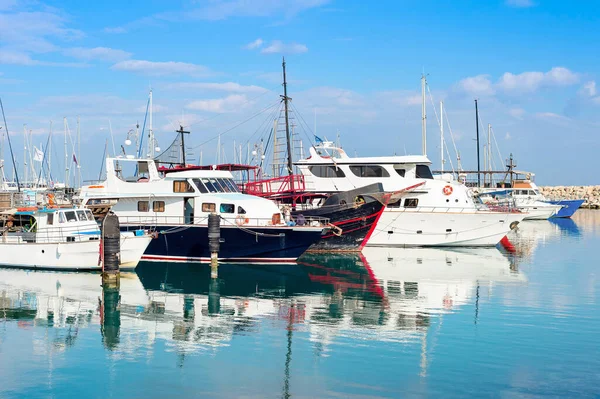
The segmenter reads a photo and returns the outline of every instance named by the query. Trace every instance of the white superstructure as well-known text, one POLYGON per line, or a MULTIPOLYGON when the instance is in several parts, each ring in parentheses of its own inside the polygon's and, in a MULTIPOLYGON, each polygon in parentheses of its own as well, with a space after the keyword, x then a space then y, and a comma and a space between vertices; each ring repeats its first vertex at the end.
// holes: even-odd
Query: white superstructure
POLYGON ((296 163, 304 177, 306 190, 311 192, 328 193, 343 191, 375 183, 381 183, 387 192, 398 192, 387 206, 367 244, 369 246, 494 246, 519 222, 525 217, 526 213, 493 211, 481 204, 475 202, 469 188, 446 175, 434 179, 429 167, 430 160, 425 156, 350 157, 341 149, 327 141, 310 149, 310 157, 296 163))

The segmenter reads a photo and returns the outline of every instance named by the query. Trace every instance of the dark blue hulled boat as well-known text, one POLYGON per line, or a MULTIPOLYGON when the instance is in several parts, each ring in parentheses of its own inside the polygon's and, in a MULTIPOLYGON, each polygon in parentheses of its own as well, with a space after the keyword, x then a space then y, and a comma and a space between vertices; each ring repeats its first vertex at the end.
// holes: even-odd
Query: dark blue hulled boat
POLYGON ((122 230, 137 229, 141 228, 155 231, 155 237, 141 259, 155 261, 196 262, 209 262, 211 256, 208 237, 208 216, 215 213, 219 216, 220 248, 218 254, 220 262, 278 263, 293 262, 328 231, 328 219, 306 216, 301 224, 286 220, 275 203, 265 199, 240 193, 229 172, 213 170, 190 170, 173 172, 162 177, 152 159, 108 158, 106 162, 107 179, 99 184, 82 187, 80 197, 83 204, 99 214, 109 208, 119 216, 122 230), (127 178, 127 167, 134 178, 127 178))
POLYGON ((574 200, 553 200, 555 201, 549 200, 545 202, 557 205, 561 205, 562 207, 552 218, 571 218, 574 214, 582 205, 586 201, 583 199, 578 199, 574 200))

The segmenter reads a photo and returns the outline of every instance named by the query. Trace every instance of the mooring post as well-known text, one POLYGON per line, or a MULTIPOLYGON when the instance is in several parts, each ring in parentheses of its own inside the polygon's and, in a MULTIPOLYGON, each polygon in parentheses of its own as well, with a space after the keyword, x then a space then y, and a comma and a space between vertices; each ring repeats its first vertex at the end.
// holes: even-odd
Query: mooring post
POLYGON ((218 276, 218 255, 220 243, 220 216, 215 213, 210 213, 208 219, 208 232, 209 248, 211 255, 211 278, 216 279, 218 276))
POLYGON ((116 281, 117 286, 120 275, 119 265, 120 267, 120 227, 118 217, 113 213, 109 213, 103 218, 101 229, 101 242, 100 246, 101 250, 102 274, 102 278, 103 282, 112 282, 116 281))

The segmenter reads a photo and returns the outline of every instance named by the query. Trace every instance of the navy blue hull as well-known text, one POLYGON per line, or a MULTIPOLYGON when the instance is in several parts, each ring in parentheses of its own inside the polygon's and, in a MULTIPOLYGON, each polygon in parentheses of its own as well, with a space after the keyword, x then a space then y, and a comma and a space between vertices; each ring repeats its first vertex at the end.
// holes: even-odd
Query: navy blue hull
MULTIPOLYGON (((243 230, 235 226, 221 226, 220 233, 221 241, 218 256, 220 262, 276 263, 287 262, 293 262, 313 244, 321 238, 321 230, 301 228, 278 227, 250 227, 243 230)), ((157 238, 152 240, 142 258, 143 260, 158 261, 189 262, 210 262, 210 254, 208 242, 208 227, 204 225, 190 225, 174 226, 151 226, 159 233, 157 238)), ((150 226, 122 226, 122 230, 142 227, 149 228, 150 226)))
POLYGON ((581 199, 576 200, 568 200, 550 201, 546 201, 552 204, 564 206, 552 217, 555 218, 568 218, 572 217, 574 213, 578 210, 585 200, 581 199))

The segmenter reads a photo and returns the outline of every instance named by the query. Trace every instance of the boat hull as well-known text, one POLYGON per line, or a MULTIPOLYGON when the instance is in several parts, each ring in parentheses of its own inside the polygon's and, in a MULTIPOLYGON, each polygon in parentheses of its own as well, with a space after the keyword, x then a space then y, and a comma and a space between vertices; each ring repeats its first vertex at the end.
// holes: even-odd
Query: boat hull
MULTIPOLYGON (((91 240, 89 241, 81 241, 54 243, 0 243, 0 265, 4 267, 11 267, 37 269, 80 271, 91 270, 101 270, 102 266, 99 260, 100 240, 91 240)), ((120 269, 135 269, 152 238, 148 236, 121 236, 120 269)))
POLYGON ((562 207, 556 214, 551 217, 554 218, 571 218, 574 214, 582 205, 586 201, 583 199, 578 199, 576 200, 567 200, 547 201, 548 203, 556 205, 561 205, 562 207))
POLYGON ((367 243, 367 247, 372 246, 415 247, 438 247, 451 246, 455 247, 494 246, 527 215, 520 213, 508 213, 484 211, 462 212, 432 212, 398 209, 392 209, 386 208, 379 219, 372 235, 367 243))
POLYGON ((311 246, 307 251, 314 252, 343 251, 346 252, 360 252, 366 244, 369 236, 372 232, 380 215, 383 210, 384 206, 381 202, 373 199, 368 202, 358 206, 350 205, 341 205, 332 207, 320 208, 295 212, 294 216, 301 214, 307 217, 321 217, 328 218, 331 224, 339 228, 339 230, 334 228, 322 235, 320 240, 311 246))
MULTIPOLYGON (((323 229, 315 227, 280 227, 266 226, 241 228, 234 225, 221 225, 220 232, 220 248, 218 254, 219 262, 248 263, 292 263, 313 244, 320 239, 323 229)), ((141 259, 147 261, 209 263, 211 259, 208 237, 208 227, 204 225, 160 225, 151 227, 159 233, 157 238, 152 240, 141 259)), ((128 230, 141 228, 146 229, 151 226, 133 226, 121 224, 121 230, 128 230)))

